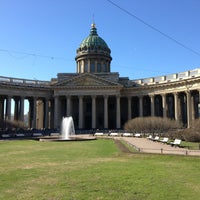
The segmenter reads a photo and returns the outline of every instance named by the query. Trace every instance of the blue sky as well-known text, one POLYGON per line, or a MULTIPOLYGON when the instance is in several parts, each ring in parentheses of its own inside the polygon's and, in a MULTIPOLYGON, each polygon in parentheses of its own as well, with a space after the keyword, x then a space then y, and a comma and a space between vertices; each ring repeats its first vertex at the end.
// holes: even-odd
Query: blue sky
POLYGON ((200 0, 111 0, 116 4, 127 11, 175 40, 197 52, 198 55, 184 48, 143 23, 132 16, 122 11, 107 0, 75 0, 77 1, 66 0, 0 0, 0 76, 7 76, 11 77, 44 80, 49 80, 56 77, 58 73, 72 73, 76 72, 76 65, 75 61, 76 51, 83 39, 89 35, 91 24, 94 18, 99 36, 103 38, 111 49, 111 55, 113 59, 111 65, 111 72, 119 72, 121 76, 133 79, 144 78, 186 71, 200 67, 200 7, 200 0))

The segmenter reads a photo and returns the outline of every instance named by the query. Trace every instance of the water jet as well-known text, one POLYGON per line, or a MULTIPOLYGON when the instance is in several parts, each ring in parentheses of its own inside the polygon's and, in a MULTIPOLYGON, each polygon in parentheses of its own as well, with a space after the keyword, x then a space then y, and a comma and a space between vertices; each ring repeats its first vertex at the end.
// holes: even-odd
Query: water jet
POLYGON ((69 117, 64 117, 62 118, 61 127, 61 132, 59 136, 57 137, 53 136, 52 138, 51 136, 40 138, 39 141, 47 142, 54 141, 62 142, 67 141, 78 141, 93 140, 97 138, 95 137, 83 135, 76 135, 75 132, 74 124, 73 119, 70 115, 69 117))

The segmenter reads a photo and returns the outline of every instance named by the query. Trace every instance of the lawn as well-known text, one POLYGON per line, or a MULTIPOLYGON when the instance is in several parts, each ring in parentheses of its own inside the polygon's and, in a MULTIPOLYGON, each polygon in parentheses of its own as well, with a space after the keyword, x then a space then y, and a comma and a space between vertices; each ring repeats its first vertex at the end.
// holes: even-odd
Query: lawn
POLYGON ((182 141, 181 144, 182 147, 187 148, 191 150, 200 150, 200 143, 196 142, 190 142, 182 141))
POLYGON ((200 195, 200 157, 179 156, 171 155, 161 155, 130 153, 123 153, 118 149, 113 140, 108 140, 100 139, 95 141, 73 142, 40 142, 32 140, 10 141, 0 141, 0 199, 5 200, 84 200, 117 200, 173 200, 171 199, 185 200, 198 199, 200 195))

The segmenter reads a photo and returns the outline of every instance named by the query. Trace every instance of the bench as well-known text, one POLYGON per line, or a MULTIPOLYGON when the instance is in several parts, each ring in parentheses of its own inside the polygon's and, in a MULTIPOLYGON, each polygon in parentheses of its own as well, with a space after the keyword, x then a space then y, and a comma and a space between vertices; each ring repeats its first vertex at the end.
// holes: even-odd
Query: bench
POLYGON ((54 133, 50 133, 51 136, 60 136, 60 133, 55 133, 57 132, 54 133))
POLYGON ((150 139, 153 141, 159 141, 159 136, 155 136, 155 138, 150 139))
POLYGON ((121 136, 126 137, 130 137, 134 134, 130 133, 123 133, 123 135, 121 136))
POLYGON ((103 133, 101 132, 97 132, 93 135, 98 136, 103 136, 103 133))
POLYGON ((26 135, 22 133, 17 133, 16 136, 19 137, 24 137, 26 135))
POLYGON ((37 136, 42 136, 42 133, 33 133, 33 136, 39 137, 37 136))
POLYGON ((163 139, 159 140, 159 141, 163 143, 167 143, 169 139, 170 138, 164 137, 163 139))
POLYGON ((170 142, 171 146, 180 146, 181 142, 181 140, 180 139, 176 139, 172 142, 170 142))
POLYGON ((149 139, 151 140, 152 139, 152 135, 150 135, 146 138, 149 139))
POLYGON ((136 133, 135 132, 134 137, 141 137, 141 134, 140 133, 136 133))
POLYGON ((7 138, 12 137, 8 134, 2 134, 2 138, 7 138))
POLYGON ((114 132, 112 132, 111 131, 110 136, 118 136, 118 133, 114 132))

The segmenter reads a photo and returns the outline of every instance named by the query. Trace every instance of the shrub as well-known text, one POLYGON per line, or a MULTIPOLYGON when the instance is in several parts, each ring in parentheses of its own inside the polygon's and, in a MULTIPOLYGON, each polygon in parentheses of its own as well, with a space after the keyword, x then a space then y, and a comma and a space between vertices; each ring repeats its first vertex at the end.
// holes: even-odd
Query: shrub
POLYGON ((152 133, 152 134, 156 133, 160 133, 167 132, 170 130, 172 130, 177 129, 181 127, 181 124, 178 122, 174 120, 168 119, 170 118, 152 117, 138 117, 140 118, 135 118, 130 120, 124 125, 124 129, 130 131, 134 133, 138 132, 147 133, 152 133))
POLYGON ((193 121, 192 120, 191 127, 183 130, 179 133, 180 137, 180 139, 182 139, 189 142, 200 142, 200 119, 197 119, 193 121))
POLYGON ((17 120, 0 120, 0 127, 3 129, 11 129, 15 128, 13 129, 22 128, 26 128, 25 124, 24 123, 24 122, 17 120))

